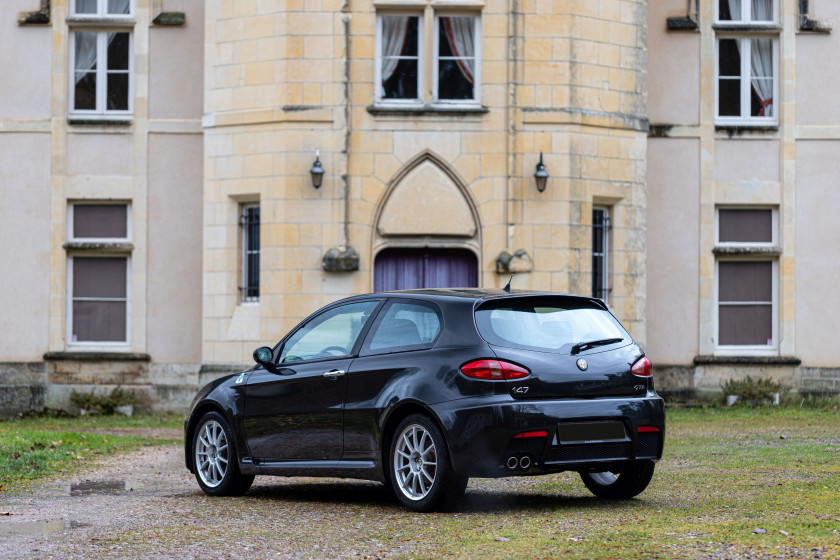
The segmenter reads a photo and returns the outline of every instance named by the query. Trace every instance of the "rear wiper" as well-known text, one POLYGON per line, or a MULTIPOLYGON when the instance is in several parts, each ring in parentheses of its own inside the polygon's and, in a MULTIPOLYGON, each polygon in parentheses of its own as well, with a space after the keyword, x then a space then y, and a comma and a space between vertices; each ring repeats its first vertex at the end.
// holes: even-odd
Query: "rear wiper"
POLYGON ((598 340, 579 343, 574 345, 571 350, 571 354, 575 355, 584 350, 599 346, 606 345, 621 342, 625 339, 621 338, 610 338, 608 339, 604 339, 598 340))

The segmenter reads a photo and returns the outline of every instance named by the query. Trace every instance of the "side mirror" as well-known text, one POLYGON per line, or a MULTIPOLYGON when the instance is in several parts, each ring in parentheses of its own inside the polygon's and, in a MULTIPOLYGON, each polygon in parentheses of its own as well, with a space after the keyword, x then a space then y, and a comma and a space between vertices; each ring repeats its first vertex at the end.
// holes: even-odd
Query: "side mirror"
POLYGON ((256 363, 262 366, 267 370, 273 372, 277 369, 273 361, 273 353, 272 349, 266 346, 263 346, 256 349, 253 353, 253 358, 256 363))

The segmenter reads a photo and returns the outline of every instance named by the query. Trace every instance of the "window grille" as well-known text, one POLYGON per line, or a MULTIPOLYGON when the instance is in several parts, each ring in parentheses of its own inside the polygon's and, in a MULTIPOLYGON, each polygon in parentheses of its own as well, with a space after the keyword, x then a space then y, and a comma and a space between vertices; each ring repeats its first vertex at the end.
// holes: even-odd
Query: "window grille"
POLYGON ((609 214, 607 208, 593 208, 592 248, 592 296, 606 302, 610 292, 609 283, 609 233, 611 226, 609 214))
POLYGON ((260 250, 260 208, 256 206, 245 206, 239 220, 239 224, 242 231, 242 284, 239 288, 243 302, 259 301, 260 250))

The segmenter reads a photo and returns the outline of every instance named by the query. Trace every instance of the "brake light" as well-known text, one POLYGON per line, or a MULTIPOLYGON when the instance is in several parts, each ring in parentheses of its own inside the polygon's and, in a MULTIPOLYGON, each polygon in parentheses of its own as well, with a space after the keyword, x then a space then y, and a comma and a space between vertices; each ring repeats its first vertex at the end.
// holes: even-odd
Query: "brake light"
POLYGON ((642 357, 633 364, 631 371, 634 375, 642 377, 648 377, 652 376, 652 365, 650 361, 647 357, 642 357))
POLYGON ((529 370, 511 363, 502 360, 482 359, 470 362, 461 366, 461 372, 466 376, 471 378, 489 380, 507 380, 520 379, 526 377, 530 374, 529 370))
POLYGON ((514 439, 521 438, 530 438, 543 437, 547 437, 547 431, 533 431, 521 433, 515 436, 514 435, 514 439))
POLYGON ((639 434, 640 433, 655 432, 660 432, 660 430, 658 427, 650 426, 640 426, 638 429, 639 434))

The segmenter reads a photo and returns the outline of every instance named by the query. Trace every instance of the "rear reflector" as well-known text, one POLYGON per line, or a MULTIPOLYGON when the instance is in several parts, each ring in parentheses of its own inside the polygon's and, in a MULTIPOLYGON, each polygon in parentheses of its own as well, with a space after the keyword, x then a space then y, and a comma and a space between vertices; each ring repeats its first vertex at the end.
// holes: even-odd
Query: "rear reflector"
POLYGON ((633 364, 631 371, 634 375, 644 377, 650 377, 652 374, 651 370, 652 366, 650 360, 646 357, 642 357, 633 364))
POLYGON ((530 373, 527 369, 505 361, 489 359, 483 359, 470 362, 461 366, 461 371, 465 376, 476 379, 495 380, 512 380, 527 377, 530 373))
POLYGON ((638 428, 638 432, 640 433, 651 432, 658 432, 661 430, 657 427, 651 426, 642 426, 638 428))
POLYGON ((527 432, 521 433, 515 436, 514 435, 514 439, 519 438, 528 438, 543 437, 547 437, 547 431, 533 431, 531 432, 527 432))

